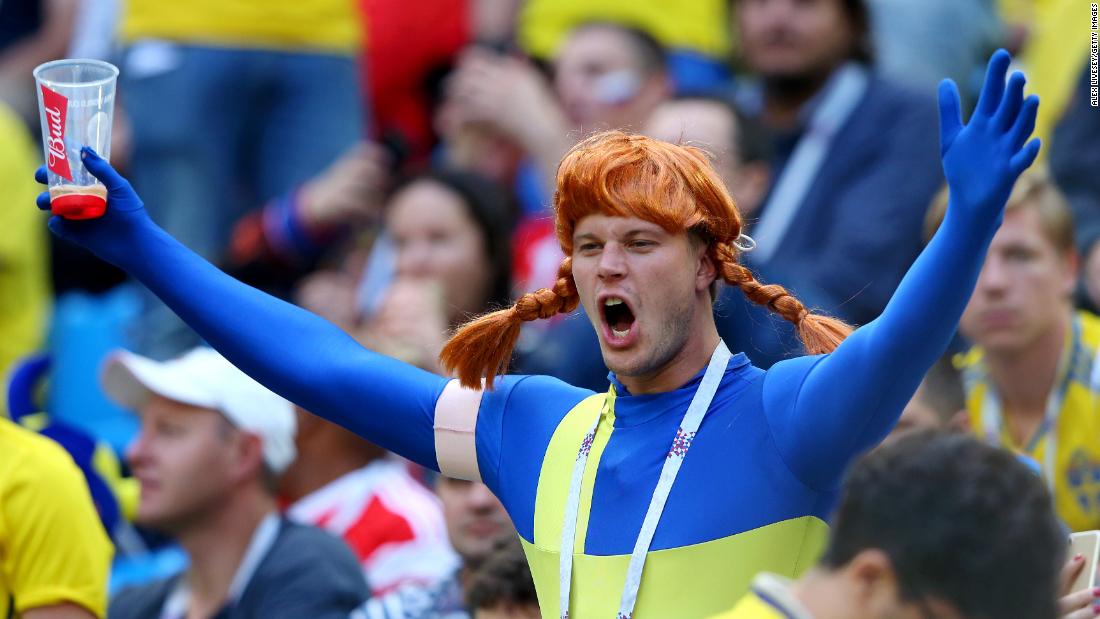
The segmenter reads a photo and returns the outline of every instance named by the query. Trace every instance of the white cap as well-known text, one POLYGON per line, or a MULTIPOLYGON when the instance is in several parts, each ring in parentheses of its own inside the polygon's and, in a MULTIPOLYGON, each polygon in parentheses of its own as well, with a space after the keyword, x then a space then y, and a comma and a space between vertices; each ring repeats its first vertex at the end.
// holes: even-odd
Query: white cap
POLYGON ((296 419, 293 407, 290 403, 253 380, 212 349, 197 348, 174 360, 159 362, 122 350, 112 353, 105 363, 101 377, 101 383, 108 397, 123 407, 137 410, 143 407, 153 394, 188 405, 216 410, 238 429, 259 436, 263 444, 263 455, 266 465, 276 474, 283 472, 293 461, 296 455, 294 442, 296 419))

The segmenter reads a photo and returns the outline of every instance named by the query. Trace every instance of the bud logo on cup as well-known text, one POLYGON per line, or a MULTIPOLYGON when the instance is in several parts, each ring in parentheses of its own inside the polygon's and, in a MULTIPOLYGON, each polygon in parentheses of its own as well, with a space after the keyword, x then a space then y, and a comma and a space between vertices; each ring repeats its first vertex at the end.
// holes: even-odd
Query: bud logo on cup
POLYGON ((66 154, 65 139, 66 116, 68 105, 68 99, 64 96, 42 85, 43 105, 47 122, 48 134, 45 138, 48 150, 48 169, 67 180, 72 181, 72 176, 70 166, 66 154))

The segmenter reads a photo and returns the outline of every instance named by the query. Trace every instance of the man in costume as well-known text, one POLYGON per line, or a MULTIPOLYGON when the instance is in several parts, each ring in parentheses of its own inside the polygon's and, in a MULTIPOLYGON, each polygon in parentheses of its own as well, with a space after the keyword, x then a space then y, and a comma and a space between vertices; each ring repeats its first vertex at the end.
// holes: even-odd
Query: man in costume
POLYGON ((781 286, 760 284, 737 258, 751 243, 741 235, 742 217, 702 151, 618 132, 599 133, 575 146, 560 163, 555 201, 557 234, 565 255, 555 287, 524 295, 510 308, 483 317, 458 330, 441 356, 458 380, 439 377, 366 350, 329 322, 236 282, 167 235, 149 219, 139 197, 108 164, 86 148, 82 161, 109 189, 107 215, 91 222, 50 219, 51 230, 131 272, 239 368, 290 400, 410 459, 448 475, 484 481, 504 503, 524 543, 544 617, 703 617, 730 608, 761 569, 793 576, 806 569, 825 539, 826 521, 848 462, 886 435, 928 368, 946 350, 1016 177, 1035 159, 1039 142, 1028 142, 1039 100, 1023 96, 1023 75, 1004 80, 1010 57, 1002 51, 992 57, 981 100, 969 124, 962 124, 955 85, 946 82, 940 92, 942 153, 952 199, 944 224, 909 272, 881 317, 852 334, 838 321, 812 314, 781 286), (613 387, 599 395, 543 376, 502 376, 521 323, 572 310, 581 302, 596 327, 613 387), (787 360, 764 372, 720 343, 711 312, 714 283, 721 279, 795 324, 810 356, 787 360))

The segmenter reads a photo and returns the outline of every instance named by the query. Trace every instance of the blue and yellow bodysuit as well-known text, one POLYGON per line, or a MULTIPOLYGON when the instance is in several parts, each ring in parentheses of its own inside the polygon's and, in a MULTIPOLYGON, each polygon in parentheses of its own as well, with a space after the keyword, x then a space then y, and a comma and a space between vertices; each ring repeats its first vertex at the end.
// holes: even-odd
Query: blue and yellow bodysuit
MULTIPOLYGON (((731 359, 674 484, 648 554, 634 616, 643 619, 706 617, 727 610, 747 589, 752 575, 764 570, 791 577, 810 565, 822 543, 826 520, 848 463, 887 434, 929 367, 944 352, 969 297, 1015 178, 1036 156, 1038 144, 1021 148, 1031 131, 1035 102, 1021 103, 1022 79, 1009 80, 1006 105, 1000 105, 1008 54, 995 54, 974 121, 963 130, 954 92, 941 89, 945 170, 953 193, 943 225, 907 273, 882 315, 853 334, 830 354, 786 360, 763 372, 738 355, 731 359)), ((571 617, 614 618, 628 560, 659 473, 700 377, 672 392, 632 396, 617 380, 607 397, 547 377, 501 377, 495 389, 480 396, 471 449, 479 475, 504 503, 526 545, 544 616, 558 616, 557 566, 568 481, 582 439, 598 416, 599 424, 582 479, 571 585, 571 617)), ((177 242, 150 221, 127 183, 91 153, 84 162, 110 189, 108 214, 98 222, 51 222, 52 229, 132 273, 240 369, 289 400, 415 462, 438 470, 436 408, 449 380, 364 349, 340 329, 318 317, 235 281, 177 242)))
MULTIPOLYGON (((673 487, 646 564, 635 617, 704 617, 730 608, 747 589, 751 577, 762 569, 792 577, 811 564, 823 542, 826 521, 847 463, 886 435, 928 368, 945 349, 972 288, 995 225, 977 226, 949 210, 948 220, 911 269, 881 317, 858 330, 830 354, 782 361, 764 373, 738 354, 729 362, 719 389, 673 487)), ((580 441, 597 414, 602 416, 583 481, 576 541, 571 604, 573 617, 614 617, 629 557, 661 467, 699 377, 673 392, 634 396, 615 380, 608 406, 603 410, 604 395, 572 387, 550 377, 503 377, 482 398, 476 424, 476 458, 481 477, 503 501, 525 543, 545 616, 557 616, 557 560, 568 481, 580 441)), ((434 428, 436 404, 449 380, 364 349, 342 331, 318 317, 232 280, 153 226, 118 259, 237 366, 292 401, 422 465, 438 470, 434 428)))

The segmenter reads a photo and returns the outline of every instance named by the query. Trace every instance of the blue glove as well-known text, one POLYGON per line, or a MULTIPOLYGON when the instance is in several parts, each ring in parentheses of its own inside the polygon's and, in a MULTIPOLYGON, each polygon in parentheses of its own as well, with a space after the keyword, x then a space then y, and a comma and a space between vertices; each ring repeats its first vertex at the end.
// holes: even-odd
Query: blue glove
MULTIPOLYGON (((117 265, 134 234, 140 234, 152 227, 152 223, 139 196, 135 192, 128 181, 123 178, 89 146, 81 149, 82 162, 91 174, 101 181, 108 190, 106 213, 100 218, 86 220, 68 220, 56 215, 50 218, 48 226, 52 232, 61 238, 84 247, 105 260, 117 265)), ((48 192, 42 192, 35 201, 41 210, 50 211, 50 197, 48 192)), ((46 167, 42 166, 36 171, 35 179, 44 185, 47 181, 46 167)))
POLYGON ((1003 217, 1004 208, 1017 177, 1033 163, 1039 151, 1040 141, 1036 139, 1026 142, 1034 129, 1039 100, 1035 94, 1023 99, 1024 74, 1015 72, 1005 86, 1005 75, 1011 59, 1007 52, 998 49, 990 59, 982 91, 975 110, 968 124, 962 124, 958 89, 952 80, 944 80, 939 87, 942 162, 949 188, 949 207, 946 217, 959 217, 973 225, 998 227, 1003 217))

